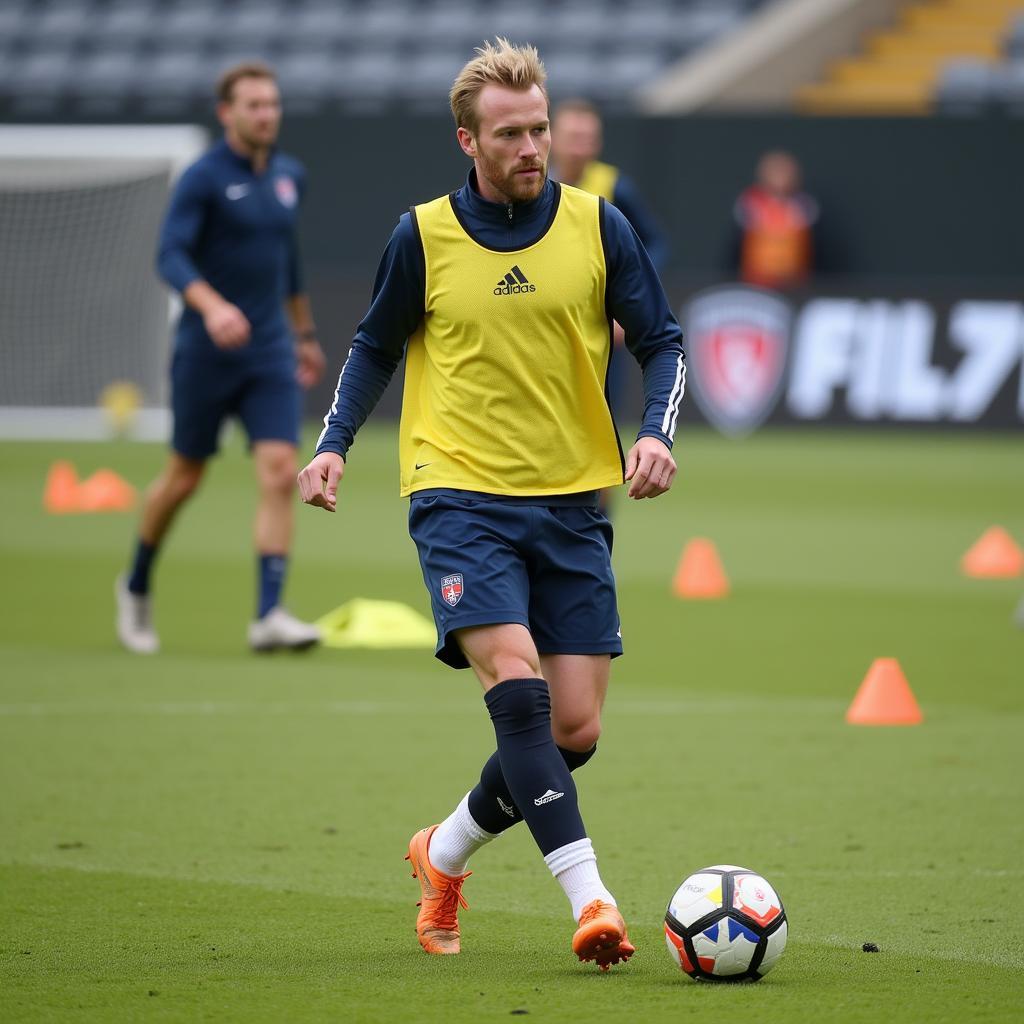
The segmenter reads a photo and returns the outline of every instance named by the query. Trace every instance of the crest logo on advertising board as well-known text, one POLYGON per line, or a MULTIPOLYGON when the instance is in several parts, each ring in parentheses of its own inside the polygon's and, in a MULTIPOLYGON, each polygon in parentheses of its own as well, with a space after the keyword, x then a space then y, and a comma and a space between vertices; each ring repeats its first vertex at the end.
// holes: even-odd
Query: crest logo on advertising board
POLYGON ((463 575, 460 573, 445 576, 441 580, 440 587, 442 599, 449 605, 453 607, 458 604, 463 595, 463 575))
POLYGON ((748 433, 760 426, 775 408, 783 388, 792 317, 791 309, 786 301, 773 293, 743 286, 730 285, 701 292, 690 301, 684 314, 687 360, 690 365, 694 396, 705 417, 723 433, 734 435, 748 433))
POLYGON ((275 177, 274 186, 275 192, 278 199, 285 207, 290 209, 295 207, 298 201, 298 193, 295 183, 291 177, 286 175, 275 177))

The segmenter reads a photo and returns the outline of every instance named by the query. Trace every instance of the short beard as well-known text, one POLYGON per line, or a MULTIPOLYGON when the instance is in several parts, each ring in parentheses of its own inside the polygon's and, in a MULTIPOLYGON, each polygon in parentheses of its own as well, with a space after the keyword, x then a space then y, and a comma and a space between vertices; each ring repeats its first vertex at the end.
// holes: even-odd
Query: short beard
POLYGON ((540 166, 540 173, 535 182, 520 179, 515 171, 506 176, 502 176, 500 165, 488 158, 481 152, 478 158, 480 163, 480 172, 492 187, 499 192, 510 202, 526 202, 536 199, 542 192, 547 180, 547 164, 540 166))
POLYGON ((238 136, 245 145, 255 152, 268 151, 275 145, 277 136, 276 131, 269 140, 265 141, 254 133, 244 132, 240 130, 236 129, 238 136))

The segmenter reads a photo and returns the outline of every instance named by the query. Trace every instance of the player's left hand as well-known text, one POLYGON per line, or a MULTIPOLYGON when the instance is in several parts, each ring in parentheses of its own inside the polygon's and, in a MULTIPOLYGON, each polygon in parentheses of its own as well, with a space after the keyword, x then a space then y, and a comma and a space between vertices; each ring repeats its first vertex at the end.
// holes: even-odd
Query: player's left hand
POLYGON ((632 499, 653 498, 665 493, 671 486, 677 471, 677 467, 668 447, 659 439, 651 437, 641 437, 627 454, 625 479, 631 482, 627 496, 632 499))
POLYGON ((302 387, 308 389, 317 383, 322 376, 326 366, 326 359, 322 349, 317 341, 302 341, 297 348, 297 355, 298 363, 296 371, 296 378, 302 387))

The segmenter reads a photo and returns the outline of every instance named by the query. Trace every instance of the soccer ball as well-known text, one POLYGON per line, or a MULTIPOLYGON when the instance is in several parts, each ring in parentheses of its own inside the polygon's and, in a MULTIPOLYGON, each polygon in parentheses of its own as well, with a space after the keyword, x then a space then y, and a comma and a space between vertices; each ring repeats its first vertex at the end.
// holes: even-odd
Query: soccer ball
POLYGON ((786 946, 788 930, 786 914, 778 894, 763 877, 744 868, 731 865, 716 865, 699 870, 684 880, 670 900, 665 916, 665 932, 667 947, 675 963, 689 976, 697 980, 732 982, 758 980, 774 967, 786 946))

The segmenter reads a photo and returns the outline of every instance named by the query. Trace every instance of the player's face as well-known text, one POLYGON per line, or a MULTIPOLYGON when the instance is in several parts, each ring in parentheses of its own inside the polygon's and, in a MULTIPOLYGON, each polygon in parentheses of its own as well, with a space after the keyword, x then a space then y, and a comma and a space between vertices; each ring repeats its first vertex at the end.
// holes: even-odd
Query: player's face
POLYGON ((548 157, 551 143, 547 99, 539 87, 533 86, 525 92, 491 84, 482 89, 477 99, 478 128, 474 136, 460 127, 459 140, 465 152, 474 159, 481 193, 492 201, 528 201, 540 195, 546 181, 548 157))
POLYGON ((552 129, 552 150, 557 170, 572 178, 577 178, 586 164, 597 158, 601 150, 602 138, 601 123, 597 116, 587 111, 565 110, 556 116, 552 129))
POLYGON ((241 79, 235 83, 231 100, 218 106, 218 115, 227 132, 246 147, 255 150, 267 149, 276 142, 281 120, 281 107, 279 89, 272 79, 251 77, 241 79))

